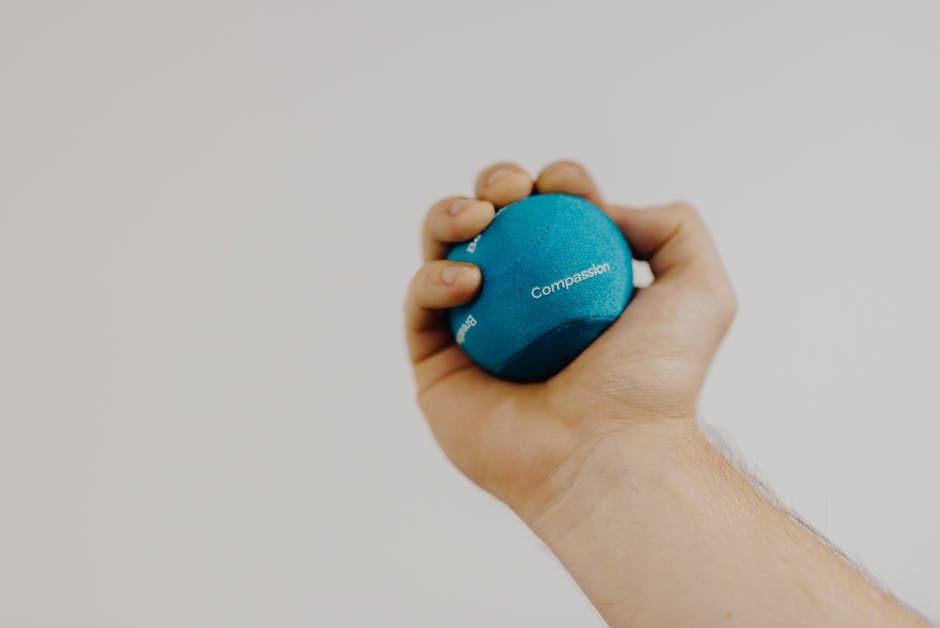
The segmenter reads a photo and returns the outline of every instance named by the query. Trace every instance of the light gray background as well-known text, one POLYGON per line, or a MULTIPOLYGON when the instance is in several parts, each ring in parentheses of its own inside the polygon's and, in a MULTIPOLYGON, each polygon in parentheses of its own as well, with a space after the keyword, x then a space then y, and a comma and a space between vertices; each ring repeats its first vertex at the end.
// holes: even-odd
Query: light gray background
POLYGON ((400 333, 402 292, 418 263, 417 232, 424 208, 441 195, 469 192, 474 171, 494 160, 511 158, 534 170, 559 156, 581 159, 593 169, 610 197, 635 204, 686 198, 700 206, 713 230, 740 295, 740 316, 711 374, 701 411, 780 497, 903 598, 930 615, 940 616, 940 425, 937 404, 940 118, 940 10, 935 2, 832 3, 276 2, 43 3, 2 1, 0 13, 0 624, 7 626, 588 626, 602 623, 563 570, 514 515, 457 475, 434 444, 415 404, 400 333))

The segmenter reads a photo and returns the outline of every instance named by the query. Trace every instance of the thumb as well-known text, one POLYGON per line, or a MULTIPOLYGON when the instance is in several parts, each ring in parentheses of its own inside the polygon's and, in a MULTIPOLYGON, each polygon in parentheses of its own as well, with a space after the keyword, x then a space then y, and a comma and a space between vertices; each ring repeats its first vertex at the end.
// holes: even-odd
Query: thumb
POLYGON ((605 204, 604 209, 620 229, 631 246, 635 257, 649 263, 657 283, 666 283, 683 290, 704 290, 722 313, 727 313, 729 318, 733 318, 736 305, 733 289, 713 241, 698 211, 686 203, 676 203, 668 205, 641 209, 605 204))
POLYGON ((725 272, 713 241, 699 213, 691 206, 684 202, 648 208, 631 208, 607 204, 604 209, 621 230, 631 246, 635 257, 649 262, 654 275, 659 278, 667 274, 692 273, 708 274, 716 278, 725 276, 725 272))

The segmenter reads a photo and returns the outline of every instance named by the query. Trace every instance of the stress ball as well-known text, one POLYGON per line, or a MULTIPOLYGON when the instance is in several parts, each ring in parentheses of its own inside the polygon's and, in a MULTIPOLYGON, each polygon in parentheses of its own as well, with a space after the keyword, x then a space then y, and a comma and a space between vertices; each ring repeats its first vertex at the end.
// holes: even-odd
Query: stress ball
POLYGON ((454 246, 447 256, 449 260, 472 263, 482 269, 482 288, 473 300, 449 311, 449 323, 458 345, 483 369, 501 378, 518 381, 542 381, 557 373, 589 346, 622 313, 633 291, 632 256, 628 245, 616 225, 597 206, 581 198, 562 194, 542 194, 527 198, 501 209, 488 227, 474 239, 454 246))

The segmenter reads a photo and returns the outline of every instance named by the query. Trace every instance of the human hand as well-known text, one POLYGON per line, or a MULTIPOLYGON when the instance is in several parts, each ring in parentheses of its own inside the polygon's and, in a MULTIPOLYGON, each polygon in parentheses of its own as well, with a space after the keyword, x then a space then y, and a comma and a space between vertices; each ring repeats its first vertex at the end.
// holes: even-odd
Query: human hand
POLYGON ((560 161, 544 169, 535 181, 515 164, 499 163, 482 171, 476 182, 476 198, 448 197, 430 208, 423 226, 424 267, 414 276, 405 301, 407 340, 421 406, 438 441, 450 459, 468 478, 501 499, 529 522, 556 499, 591 450, 608 439, 626 435, 638 429, 662 430, 678 438, 695 429, 696 401, 709 364, 735 313, 735 296, 709 234, 696 211, 683 203, 645 209, 632 209, 605 203, 590 175, 577 163, 560 161), (533 193, 565 193, 581 196, 600 206, 620 228, 637 258, 648 261, 656 281, 639 291, 618 320, 562 372, 544 383, 518 384, 496 379, 475 365, 455 343, 447 323, 446 310, 470 301, 482 284, 477 266, 443 260, 451 244, 471 239, 487 227, 498 209, 533 193))
POLYGON ((415 275, 406 299, 406 331, 421 406, 442 449, 465 475, 512 507, 545 542, 611 626, 690 625, 790 626, 795 625, 926 625, 925 621, 882 591, 803 524, 765 498, 698 431, 695 421, 697 398, 711 360, 735 314, 735 297, 713 244, 698 214, 684 203, 648 209, 632 209, 604 203, 589 175, 577 163, 561 162, 543 170, 534 183, 520 167, 502 162, 483 171, 477 180, 476 199, 447 198, 430 208, 424 227, 425 266, 415 275), (617 321, 567 367, 545 383, 518 384, 494 378, 476 366, 453 341, 445 310, 471 300, 482 280, 477 267, 443 260, 450 244, 475 237, 493 219, 496 209, 537 191, 580 195, 601 207, 621 229, 637 258, 647 260, 656 279, 638 293, 617 321))

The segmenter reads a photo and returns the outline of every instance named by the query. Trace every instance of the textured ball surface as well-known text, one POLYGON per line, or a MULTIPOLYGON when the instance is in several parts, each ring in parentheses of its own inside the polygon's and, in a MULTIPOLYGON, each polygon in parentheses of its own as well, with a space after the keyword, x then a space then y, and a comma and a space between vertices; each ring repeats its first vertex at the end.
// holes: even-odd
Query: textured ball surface
POLYGON ((623 311, 633 291, 632 258, 629 247, 616 225, 597 207, 584 199, 560 193, 532 196, 504 208, 476 239, 454 246, 448 255, 449 260, 478 264, 483 274, 482 289, 473 301, 449 311, 450 325, 458 344, 481 367, 499 377, 520 381, 541 381, 559 372, 599 336, 623 311))

